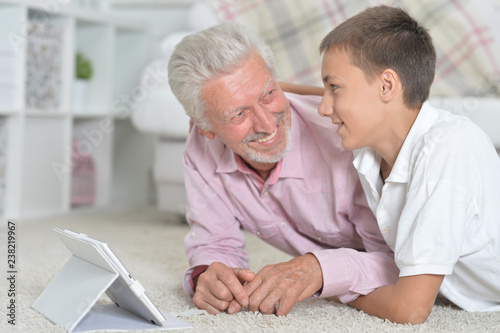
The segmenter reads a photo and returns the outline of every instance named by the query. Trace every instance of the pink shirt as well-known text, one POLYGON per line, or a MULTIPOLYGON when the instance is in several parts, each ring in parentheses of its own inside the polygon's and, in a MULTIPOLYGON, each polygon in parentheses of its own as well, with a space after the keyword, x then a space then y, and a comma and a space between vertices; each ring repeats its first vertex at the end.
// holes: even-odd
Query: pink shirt
POLYGON ((376 221, 368 205, 356 171, 352 164, 353 154, 343 149, 335 127, 328 118, 321 118, 317 112, 321 97, 286 94, 291 106, 292 126, 292 144, 290 152, 280 161, 265 182, 217 138, 210 141, 193 129, 187 141, 184 157, 186 186, 188 202, 187 219, 192 228, 185 238, 186 255, 192 267, 185 272, 184 287, 190 297, 194 294, 189 282, 191 273, 196 266, 220 262, 232 267, 248 267, 248 256, 245 246, 244 229, 279 249, 294 256, 312 253, 316 256, 322 268, 324 284, 320 297, 338 296, 344 304, 379 287, 396 282, 399 272, 394 262, 393 254, 381 235, 376 221))

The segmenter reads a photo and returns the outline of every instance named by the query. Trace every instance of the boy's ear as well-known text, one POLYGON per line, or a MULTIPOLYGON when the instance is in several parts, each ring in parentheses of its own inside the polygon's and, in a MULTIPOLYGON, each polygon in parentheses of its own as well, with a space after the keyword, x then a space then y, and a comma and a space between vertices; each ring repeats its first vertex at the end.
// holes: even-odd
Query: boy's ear
POLYGON ((392 100, 396 96, 399 91, 400 87, 399 76, 394 70, 390 69, 385 69, 380 76, 381 87, 380 88, 380 96, 383 101, 388 102, 392 100))

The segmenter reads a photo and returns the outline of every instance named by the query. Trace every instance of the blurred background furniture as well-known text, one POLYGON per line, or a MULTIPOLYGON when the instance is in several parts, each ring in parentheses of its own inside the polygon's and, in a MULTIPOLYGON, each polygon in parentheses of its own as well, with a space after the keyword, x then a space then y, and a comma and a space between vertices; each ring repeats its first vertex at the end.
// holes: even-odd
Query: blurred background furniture
POLYGON ((129 94, 136 82, 149 57, 149 35, 147 26, 141 22, 118 19, 106 13, 92 9, 78 9, 66 1, 64 5, 55 2, 0 0, 0 117, 3 127, 2 151, 3 155, 1 200, 3 206, 0 219, 22 219, 27 217, 65 213, 72 210, 71 197, 73 182, 72 148, 74 139, 94 162, 95 185, 92 200, 86 200, 87 207, 94 208, 109 206, 113 200, 113 178, 116 173, 113 164, 116 152, 113 136, 129 123, 125 105, 120 105, 120 96, 129 94), (76 76, 75 60, 77 52, 83 52, 93 65, 93 75, 88 84, 87 106, 78 113, 73 106, 73 94, 76 76))

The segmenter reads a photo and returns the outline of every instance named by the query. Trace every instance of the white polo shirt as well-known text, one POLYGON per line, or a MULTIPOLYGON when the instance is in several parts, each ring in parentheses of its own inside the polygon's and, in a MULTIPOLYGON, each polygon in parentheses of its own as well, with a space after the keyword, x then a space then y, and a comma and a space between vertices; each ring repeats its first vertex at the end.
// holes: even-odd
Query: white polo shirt
POLYGON ((384 184, 380 176, 381 157, 371 147, 355 150, 353 163, 357 170, 369 204, 375 215, 385 240, 395 253, 395 258, 401 277, 422 274, 433 274, 446 275, 440 290, 443 295, 467 311, 500 311, 500 160, 488 136, 468 118, 433 108, 425 102, 401 149, 391 173, 384 184))

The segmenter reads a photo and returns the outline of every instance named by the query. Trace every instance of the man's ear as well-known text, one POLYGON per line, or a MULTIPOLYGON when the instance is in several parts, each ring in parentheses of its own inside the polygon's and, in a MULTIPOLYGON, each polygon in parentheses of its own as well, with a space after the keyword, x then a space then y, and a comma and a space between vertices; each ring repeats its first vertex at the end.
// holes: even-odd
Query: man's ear
MULTIPOLYGON (((198 126, 198 130, 200 135, 204 135, 207 139, 211 140, 215 138, 215 133, 211 131, 205 131, 201 129, 198 126)), ((190 134, 195 124, 194 120, 191 118, 190 117, 189 128, 189 132, 190 134)))
POLYGON ((215 133, 212 131, 207 131, 200 129, 199 131, 201 135, 204 135, 207 139, 212 140, 215 138, 215 133))
POLYGON ((385 69, 380 75, 380 80, 381 84, 380 89, 380 95, 381 99, 385 102, 389 102, 399 93, 400 89, 400 82, 398 74, 394 70, 390 69, 385 69))

